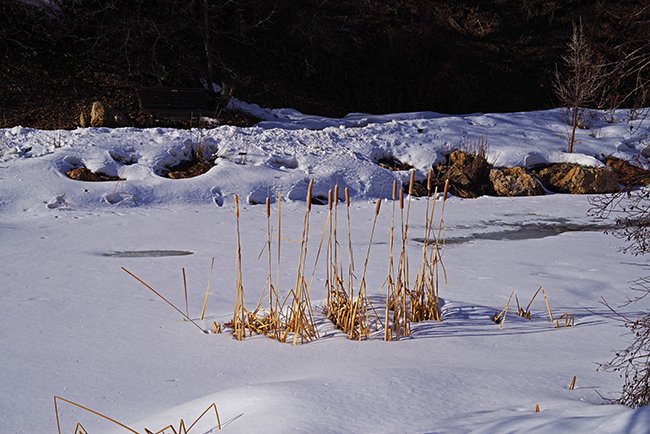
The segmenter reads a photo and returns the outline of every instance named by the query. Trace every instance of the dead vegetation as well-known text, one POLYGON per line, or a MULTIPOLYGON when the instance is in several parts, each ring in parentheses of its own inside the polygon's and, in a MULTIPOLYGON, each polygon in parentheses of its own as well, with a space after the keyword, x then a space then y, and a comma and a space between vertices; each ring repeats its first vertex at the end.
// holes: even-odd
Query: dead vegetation
MULTIPOLYGON (((55 416, 58 434, 62 434, 59 410, 59 401, 70 405, 106 421, 123 430, 135 434, 189 434, 192 429, 196 427, 199 422, 211 414, 213 410, 216 423, 212 428, 222 429, 221 421, 217 407, 215 403, 211 403, 188 427, 183 419, 181 419, 177 430, 171 423, 154 432, 146 428, 144 429, 144 433, 140 433, 132 428, 102 413, 62 397, 58 396, 54 396, 54 402, 55 416)), ((80 421, 77 423, 72 434, 89 434, 80 421)))

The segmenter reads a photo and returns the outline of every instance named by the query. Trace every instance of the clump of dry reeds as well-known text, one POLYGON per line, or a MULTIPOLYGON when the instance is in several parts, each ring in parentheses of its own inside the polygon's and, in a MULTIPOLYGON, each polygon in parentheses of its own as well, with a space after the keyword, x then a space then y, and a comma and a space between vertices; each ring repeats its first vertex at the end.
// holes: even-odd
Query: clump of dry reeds
POLYGON ((348 280, 345 275, 340 252, 338 236, 338 221, 339 187, 337 183, 334 188, 333 194, 328 201, 328 212, 331 216, 328 233, 326 268, 326 289, 327 295, 326 300, 325 313, 338 329, 348 332, 349 319, 353 308, 353 292, 351 288, 353 280, 354 266, 353 255, 351 245, 351 228, 349 212, 349 190, 345 187, 345 200, 348 219, 348 280))
MULTIPOLYGON (((434 221, 436 206, 436 199, 431 203, 432 170, 429 170, 427 178, 427 201, 425 213, 425 225, 420 269, 416 278, 414 288, 409 292, 410 304, 410 320, 414 322, 431 320, 440 321, 441 317, 439 297, 440 279, 441 269, 445 285, 447 282, 447 277, 441 255, 441 245, 442 231, 444 227, 444 211, 447 195, 448 179, 445 184, 439 221, 436 234, 434 231, 434 221)), ((433 192, 433 198, 437 197, 438 191, 437 186, 433 192)))
POLYGON ((286 341, 289 335, 292 335, 292 342, 295 346, 299 338, 301 343, 315 339, 319 336, 318 335, 314 320, 309 291, 310 289, 305 277, 306 261, 308 251, 309 233, 310 225, 311 197, 313 185, 313 178, 309 184, 307 192, 306 203, 306 210, 304 218, 299 257, 294 288, 289 293, 289 301, 286 325, 283 336, 283 341, 286 341))
POLYGON ((404 336, 409 336, 411 332, 410 323, 431 320, 441 321, 439 290, 441 277, 447 283, 446 272, 441 256, 442 240, 444 225, 444 208, 446 201, 448 186, 446 181, 442 201, 442 207, 436 232, 434 221, 438 193, 437 186, 432 192, 432 171, 430 170, 427 177, 427 200, 425 214, 424 236, 420 267, 414 285, 410 284, 409 262, 407 248, 411 201, 414 182, 414 171, 411 171, 408 189, 408 201, 404 200, 404 189, 400 189, 399 196, 401 247, 397 267, 397 273, 394 277, 394 248, 395 214, 397 195, 397 182, 393 183, 392 197, 393 201, 392 216, 389 238, 389 267, 386 283, 385 329, 384 341, 398 340, 404 336))
POLYGON ((361 340, 369 337, 373 322, 376 328, 381 321, 367 294, 366 276, 371 248, 381 205, 381 198, 376 202, 373 223, 358 289, 355 289, 354 280, 354 264, 351 235, 350 203, 349 190, 345 187, 345 199, 348 234, 348 277, 347 282, 343 273, 343 267, 339 262, 338 223, 338 184, 334 189, 334 197, 330 191, 328 203, 328 226, 327 275, 326 285, 327 295, 327 303, 324 310, 328 318, 351 339, 361 340), (331 218, 333 207, 333 219, 331 218))
POLYGON ((516 291, 513 289, 504 308, 492 316, 492 320, 496 323, 500 325, 500 329, 502 329, 506 319, 507 314, 509 310, 509 306, 513 296, 515 298, 517 305, 517 314, 521 317, 530 320, 532 319, 532 314, 530 308, 536 297, 541 292, 544 298, 546 308, 550 322, 555 323, 555 327, 558 328, 570 327, 575 325, 575 314, 564 313, 556 319, 554 319, 552 311, 546 292, 543 287, 540 286, 531 298, 531 299, 525 308, 520 305, 516 291))

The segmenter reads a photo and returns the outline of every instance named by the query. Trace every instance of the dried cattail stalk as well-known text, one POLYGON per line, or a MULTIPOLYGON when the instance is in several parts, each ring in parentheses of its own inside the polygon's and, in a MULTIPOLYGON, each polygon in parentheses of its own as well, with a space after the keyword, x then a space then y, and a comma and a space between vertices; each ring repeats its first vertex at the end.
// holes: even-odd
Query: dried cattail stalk
POLYGON ((233 332, 233 336, 238 340, 242 340, 245 338, 246 330, 246 323, 247 317, 244 302, 244 295, 242 269, 241 250, 241 236, 239 218, 239 200, 238 195, 234 195, 236 221, 237 241, 236 266, 237 267, 236 296, 234 312, 232 324, 233 332))
POLYGON ((121 267, 121 269, 142 284, 146 288, 151 291, 164 301, 167 304, 173 308, 183 316, 183 318, 195 325, 196 327, 204 333, 206 333, 206 331, 187 315, 157 291, 137 276, 128 270, 124 267, 121 267))
POLYGON ((207 304, 209 292, 211 285, 212 278, 214 266, 215 259, 213 256, 211 263, 210 273, 205 293, 204 300, 200 317, 201 322, 202 321, 204 320, 205 312, 207 304))

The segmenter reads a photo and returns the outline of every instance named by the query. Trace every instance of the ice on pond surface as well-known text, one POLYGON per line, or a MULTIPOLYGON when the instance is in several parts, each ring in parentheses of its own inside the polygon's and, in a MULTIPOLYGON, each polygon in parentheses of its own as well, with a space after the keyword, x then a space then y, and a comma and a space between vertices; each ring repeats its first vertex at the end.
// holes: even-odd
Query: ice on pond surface
POLYGON ((127 250, 123 251, 115 251, 101 254, 103 256, 119 258, 144 258, 159 257, 182 256, 191 255, 195 252, 188 251, 178 250, 127 250))

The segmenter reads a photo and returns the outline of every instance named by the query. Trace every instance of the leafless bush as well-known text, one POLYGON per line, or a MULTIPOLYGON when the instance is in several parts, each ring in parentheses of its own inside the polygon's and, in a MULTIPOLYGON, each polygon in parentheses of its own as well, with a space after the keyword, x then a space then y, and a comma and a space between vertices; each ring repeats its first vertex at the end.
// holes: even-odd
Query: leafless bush
POLYGON ((554 86, 556 95, 562 104, 570 110, 571 116, 571 130, 568 141, 568 152, 574 152, 575 134, 576 130, 580 124, 580 112, 588 105, 594 103, 604 84, 603 66, 598 63, 590 42, 584 32, 582 21, 578 24, 574 23, 572 36, 570 41, 567 45, 567 54, 563 56, 564 68, 562 72, 556 71, 554 86))
MULTIPOLYGON (((619 373, 624 382, 621 395, 615 402, 634 408, 644 406, 650 403, 650 312, 645 313, 636 318, 629 318, 604 301, 602 302, 614 313, 616 318, 624 323, 633 334, 633 341, 628 347, 615 353, 615 357, 608 362, 601 365, 602 369, 619 373)), ((622 251, 635 255, 644 255, 650 252, 650 189, 644 189, 635 191, 624 192, 611 196, 602 197, 592 200, 591 215, 603 217, 615 216, 615 226, 611 233, 616 236, 627 241, 627 245, 622 251)), ((650 294, 650 275, 633 281, 630 288, 635 292, 635 296, 628 299, 628 304, 637 302, 650 294)))

